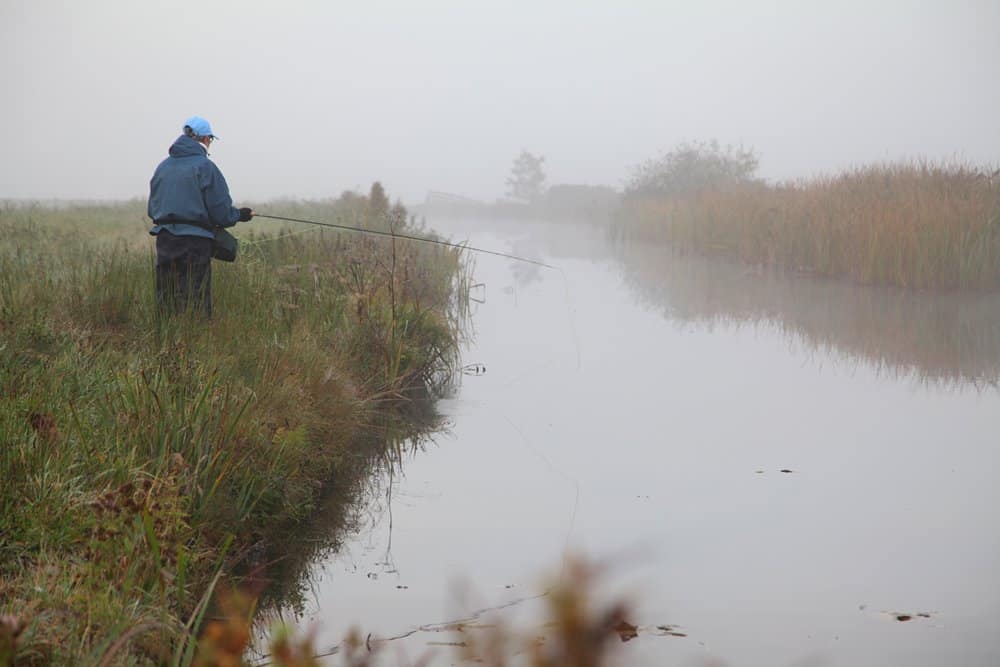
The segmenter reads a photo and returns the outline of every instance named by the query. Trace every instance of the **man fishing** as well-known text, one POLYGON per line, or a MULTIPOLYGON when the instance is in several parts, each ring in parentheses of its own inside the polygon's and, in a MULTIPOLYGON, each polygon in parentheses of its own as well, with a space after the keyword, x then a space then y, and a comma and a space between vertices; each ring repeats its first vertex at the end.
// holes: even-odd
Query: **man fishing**
POLYGON ((183 124, 183 133, 170 147, 169 156, 158 165, 151 179, 147 213, 154 224, 149 234, 156 236, 156 299, 162 313, 177 313, 186 309, 203 310, 206 316, 211 316, 211 261, 216 230, 251 220, 254 214, 251 208, 234 208, 226 180, 218 168, 208 157, 208 149, 216 138, 208 121, 198 116, 192 116, 183 124))

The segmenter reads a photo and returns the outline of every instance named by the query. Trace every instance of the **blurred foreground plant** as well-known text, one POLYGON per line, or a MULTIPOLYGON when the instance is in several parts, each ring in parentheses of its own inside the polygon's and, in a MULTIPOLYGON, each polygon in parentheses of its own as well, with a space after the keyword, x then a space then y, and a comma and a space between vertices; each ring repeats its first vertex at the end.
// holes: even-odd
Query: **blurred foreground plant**
POLYGON ((480 637, 468 633, 463 652, 464 660, 482 663, 494 667, 506 667, 513 664, 527 664, 533 667, 597 667, 608 664, 616 644, 635 637, 636 626, 626 621, 630 607, 623 601, 617 600, 607 603, 597 602, 594 586, 600 573, 596 566, 585 561, 570 559, 567 564, 565 574, 557 579, 546 596, 547 616, 539 633, 518 631, 503 623, 497 624, 480 637))
POLYGON ((394 639, 380 639, 354 630, 333 650, 319 655, 315 653, 313 632, 300 633, 286 625, 279 624, 272 630, 268 654, 258 662, 244 659, 250 640, 250 617, 256 601, 244 594, 228 593, 221 607, 225 612, 222 617, 209 623, 200 641, 196 665, 301 667, 317 665, 320 658, 328 659, 321 664, 345 667, 369 667, 376 664, 397 664, 404 667, 454 663, 455 659, 495 667, 526 665, 533 667, 600 667, 611 663, 615 646, 637 637, 639 628, 627 620, 631 608, 623 600, 599 601, 595 585, 601 574, 600 568, 586 561, 571 559, 543 597, 546 605, 544 617, 535 625, 516 627, 499 617, 484 625, 471 620, 450 623, 443 627, 455 633, 455 641, 443 643, 457 650, 457 654, 428 653, 414 660, 392 662, 383 654, 394 639))

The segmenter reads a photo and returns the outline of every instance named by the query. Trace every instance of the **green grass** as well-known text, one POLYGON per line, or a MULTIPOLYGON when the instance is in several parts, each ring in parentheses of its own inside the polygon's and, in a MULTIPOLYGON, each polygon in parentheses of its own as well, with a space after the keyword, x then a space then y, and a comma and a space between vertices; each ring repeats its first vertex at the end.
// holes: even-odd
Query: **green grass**
MULTIPOLYGON (((232 265, 213 263, 213 320, 189 314, 160 319, 153 299, 153 252, 141 201, 126 204, 53 208, 8 205, 0 210, 0 500, 0 611, 28 624, 17 641, 17 660, 25 664, 95 662, 110 651, 125 662, 167 663, 185 640, 188 625, 220 567, 227 572, 314 511, 322 488, 335 475, 367 421, 446 381, 455 358, 458 329, 454 284, 463 274, 458 251, 403 241, 245 223, 234 229, 242 241, 240 258, 232 265)), ((393 214, 373 213, 366 197, 355 196, 309 204, 282 203, 282 213, 384 228, 393 214)), ((405 212, 394 209, 396 230, 405 224, 405 212)))

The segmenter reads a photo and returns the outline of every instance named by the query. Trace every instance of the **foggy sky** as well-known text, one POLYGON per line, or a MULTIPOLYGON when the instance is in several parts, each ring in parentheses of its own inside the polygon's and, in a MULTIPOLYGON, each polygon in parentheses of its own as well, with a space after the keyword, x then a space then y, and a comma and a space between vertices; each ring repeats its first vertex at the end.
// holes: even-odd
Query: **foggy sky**
POLYGON ((417 203, 430 188, 490 199, 502 195, 511 161, 522 148, 546 155, 549 182, 621 185, 632 166, 685 140, 708 139, 754 147, 762 154, 761 173, 768 178, 798 178, 875 160, 922 156, 994 163, 1000 160, 1000 3, 993 0, 844 2, 696 2, 692 1, 452 2, 231 1, 175 3, 135 0, 0 0, 0 198, 145 198, 150 175, 190 114, 204 115, 221 138, 210 151, 228 179, 235 200, 331 196, 381 180, 392 195, 417 203))

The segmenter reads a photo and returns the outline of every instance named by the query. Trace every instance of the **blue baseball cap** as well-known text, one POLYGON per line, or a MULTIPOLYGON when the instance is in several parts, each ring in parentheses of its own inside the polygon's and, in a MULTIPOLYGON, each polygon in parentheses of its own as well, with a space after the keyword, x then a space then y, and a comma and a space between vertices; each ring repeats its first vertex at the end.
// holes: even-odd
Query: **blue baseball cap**
POLYGON ((205 119, 199 116, 192 116, 185 121, 184 126, 185 128, 189 127, 196 136, 202 137, 206 136, 218 139, 212 132, 212 129, 209 122, 205 119))

